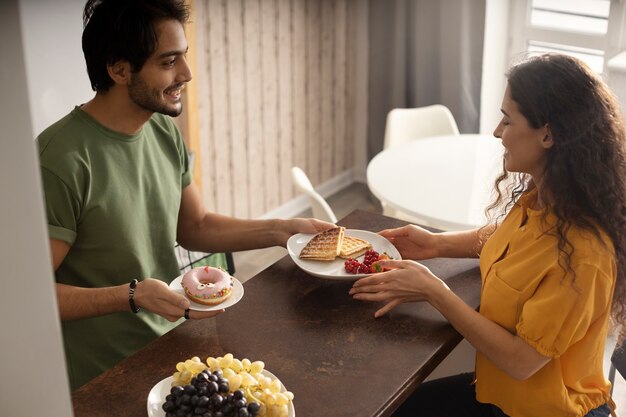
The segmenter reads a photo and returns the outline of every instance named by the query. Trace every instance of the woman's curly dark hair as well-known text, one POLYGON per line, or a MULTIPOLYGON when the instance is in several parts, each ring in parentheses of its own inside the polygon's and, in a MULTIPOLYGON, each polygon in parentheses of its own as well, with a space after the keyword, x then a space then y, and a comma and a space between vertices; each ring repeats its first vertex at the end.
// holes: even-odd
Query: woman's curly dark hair
MULTIPOLYGON (((532 57, 512 67, 507 75, 510 94, 531 127, 537 128, 548 125, 553 138, 553 146, 547 151, 547 161, 541 188, 542 197, 557 219, 555 234, 558 238, 559 262, 564 268, 571 269, 570 262, 574 249, 567 238, 567 232, 573 225, 600 235, 600 228, 611 238, 615 249, 617 277, 612 304, 612 322, 621 328, 619 339, 623 339, 626 334, 626 195, 626 132, 618 101, 600 77, 581 61, 569 56, 557 54, 545 54, 532 57)), ((534 187, 532 180, 527 174, 510 175, 505 171, 496 181, 497 198, 487 209, 491 218, 496 211, 501 214, 497 221, 513 206, 522 193, 534 187)))

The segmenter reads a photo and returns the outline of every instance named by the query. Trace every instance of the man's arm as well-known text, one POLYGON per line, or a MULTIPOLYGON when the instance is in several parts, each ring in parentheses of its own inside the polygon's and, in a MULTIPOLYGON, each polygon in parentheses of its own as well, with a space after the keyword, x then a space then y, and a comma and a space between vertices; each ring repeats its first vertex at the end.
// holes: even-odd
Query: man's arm
MULTIPOLYGON (((56 283, 57 299, 62 320, 68 320, 92 317, 120 311, 128 310, 128 289, 126 285, 113 287, 101 288, 84 288, 56 283)), ((70 247, 66 242, 55 239, 50 239, 53 268, 56 271, 63 261, 69 251, 70 247)))
POLYGON ((192 183, 183 189, 177 229, 177 240, 185 249, 207 252, 239 251, 274 246, 285 246, 289 237, 296 233, 317 233, 334 226, 333 224, 315 219, 296 219, 282 220, 278 219, 264 220, 254 220, 240 219, 207 212, 201 200, 199 189, 192 183))
MULTIPOLYGON (((62 321, 94 317, 117 312, 127 312, 131 314, 129 302, 129 284, 98 288, 85 288, 56 283, 57 300, 62 321)), ((185 309, 189 308, 189 301, 185 296, 171 291, 166 283, 160 280, 151 278, 145 278, 139 282, 135 290, 134 298, 136 306, 140 307, 160 315, 173 322, 183 316, 185 309)), ((55 239, 50 239, 53 268, 56 271, 63 261, 69 251, 70 247, 66 242, 55 239)), ((200 319, 214 316, 220 312, 204 312, 194 311, 189 314, 191 319, 200 319)))

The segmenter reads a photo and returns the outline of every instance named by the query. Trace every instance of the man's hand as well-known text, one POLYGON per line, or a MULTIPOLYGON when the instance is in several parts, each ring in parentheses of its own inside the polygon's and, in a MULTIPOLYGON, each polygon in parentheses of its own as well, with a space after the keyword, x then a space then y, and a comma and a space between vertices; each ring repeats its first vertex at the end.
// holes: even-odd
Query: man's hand
MULTIPOLYGON (((135 290, 134 299, 137 306, 152 312, 161 316, 172 322, 176 321, 184 316, 184 311, 190 307, 190 303, 187 297, 170 289, 166 283, 157 279, 147 278, 139 282, 135 290)), ((189 313, 189 319, 202 319, 212 317, 217 315, 225 310, 204 312, 194 310, 189 313)))
POLYGON ((285 247, 288 239, 293 235, 297 233, 312 234, 316 234, 332 228, 337 227, 335 224, 313 218, 294 218, 289 220, 285 220, 283 232, 280 237, 279 245, 285 247))
MULTIPOLYGON (((127 312, 131 314, 129 303, 129 284, 124 284, 111 287, 91 288, 79 287, 56 283, 56 288, 58 304, 62 320, 69 320, 89 318, 119 312, 127 312)), ((172 291, 165 282, 151 278, 146 278, 137 284, 134 294, 134 301, 136 306, 161 316, 172 322, 177 320, 184 316, 185 310, 189 308, 190 302, 184 295, 172 291)), ((194 319, 202 319, 215 316, 224 310, 207 312, 190 311, 189 318, 194 319)))

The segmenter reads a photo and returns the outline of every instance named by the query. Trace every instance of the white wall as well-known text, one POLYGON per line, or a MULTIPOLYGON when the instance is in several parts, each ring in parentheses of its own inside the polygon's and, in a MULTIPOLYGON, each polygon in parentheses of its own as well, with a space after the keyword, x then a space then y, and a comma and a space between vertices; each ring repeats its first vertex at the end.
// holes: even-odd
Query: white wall
POLYGON ((506 80, 505 73, 508 68, 507 58, 509 39, 508 27, 509 23, 509 0, 487 0, 486 9, 483 57, 483 70, 481 88, 480 133, 491 134, 501 119, 501 102, 506 86, 506 80))
POLYGON ((608 83, 616 94, 620 103, 623 115, 626 115, 626 52, 625 50, 608 61, 606 67, 608 79, 608 83))
POLYGON ((48 126, 68 113, 74 106, 88 101, 93 95, 87 74, 81 45, 82 27, 82 11, 86 0, 19 0, 27 80, 29 87, 29 97, 33 128, 33 136, 37 135, 48 126))
POLYGON ((28 91, 20 27, 18 0, 1 0, 0 5, 0 53, 5 58, 0 76, 0 85, 4 98, 0 103, 0 124, 3 128, 0 155, 0 228, 2 235, 0 242, 0 260, 3 288, 0 294, 0 315, 2 322, 2 342, 0 349, 0 368, 3 376, 0 380, 0 415, 15 417, 42 415, 57 417, 67 417, 73 414, 62 346, 60 324, 53 285, 54 281, 48 246, 37 156, 33 140, 28 91))

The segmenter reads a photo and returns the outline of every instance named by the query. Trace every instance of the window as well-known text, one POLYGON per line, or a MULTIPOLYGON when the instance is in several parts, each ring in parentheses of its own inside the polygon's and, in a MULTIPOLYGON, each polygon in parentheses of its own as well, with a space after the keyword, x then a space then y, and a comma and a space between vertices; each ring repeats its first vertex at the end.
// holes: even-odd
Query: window
POLYGON ((610 0, 582 0, 577 1, 549 0, 531 0, 530 21, 531 26, 564 31, 603 35, 607 34, 608 21, 610 6, 610 0))
POLYGON ((528 52, 532 53, 555 52, 570 54, 583 60, 593 69, 599 73, 604 73, 607 60, 626 48, 626 42, 622 33, 625 27, 624 14, 624 0, 511 0, 511 40, 509 54, 510 60, 514 60, 518 54, 528 52))

